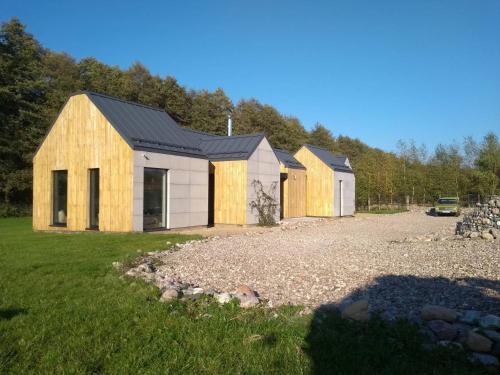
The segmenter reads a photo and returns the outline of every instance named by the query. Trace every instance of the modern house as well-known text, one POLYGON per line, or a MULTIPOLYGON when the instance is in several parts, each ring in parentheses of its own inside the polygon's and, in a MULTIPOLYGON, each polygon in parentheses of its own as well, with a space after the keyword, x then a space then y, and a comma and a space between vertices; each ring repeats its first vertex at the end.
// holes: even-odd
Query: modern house
POLYGON ((265 136, 261 134, 248 136, 222 137, 189 131, 178 126, 165 111, 91 92, 81 92, 69 98, 33 158, 33 228, 37 230, 66 230, 79 231, 90 229, 105 231, 132 231, 155 230, 207 225, 211 219, 216 223, 241 224, 253 224, 257 222, 257 215, 251 211, 249 204, 255 194, 250 185, 254 179, 259 179, 267 190, 274 181, 279 186, 280 171, 279 162, 265 136))
POLYGON ((355 211, 355 176, 351 166, 347 157, 334 155, 329 151, 319 147, 306 144, 300 148, 294 156, 306 169, 307 183, 307 216, 317 216, 324 217, 353 215, 355 211))
POLYGON ((306 205, 307 189, 306 168, 286 150, 274 149, 276 155, 280 163, 280 170, 281 174, 280 183, 280 217, 283 218, 302 217, 307 215, 307 203, 306 205))

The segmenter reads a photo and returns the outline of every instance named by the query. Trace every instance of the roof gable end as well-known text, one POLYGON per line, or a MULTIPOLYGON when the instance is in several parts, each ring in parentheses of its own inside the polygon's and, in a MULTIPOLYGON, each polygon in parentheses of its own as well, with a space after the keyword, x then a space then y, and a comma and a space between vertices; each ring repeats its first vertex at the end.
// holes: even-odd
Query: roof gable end
POLYGON ((335 171, 353 173, 353 171, 351 167, 347 157, 343 155, 335 155, 326 149, 308 144, 304 144, 306 145, 302 146, 306 148, 330 168, 335 171))

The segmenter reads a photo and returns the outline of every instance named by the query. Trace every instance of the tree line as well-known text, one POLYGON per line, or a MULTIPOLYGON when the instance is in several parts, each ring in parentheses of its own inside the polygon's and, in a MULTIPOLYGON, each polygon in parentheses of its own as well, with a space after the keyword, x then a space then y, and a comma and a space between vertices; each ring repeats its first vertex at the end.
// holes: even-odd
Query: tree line
POLYGON ((255 99, 241 100, 235 105, 220 87, 214 91, 187 89, 171 76, 162 77, 152 74, 138 61, 125 70, 105 64, 91 57, 77 61, 68 54, 55 52, 43 47, 18 19, 14 18, 0 26, 0 203, 15 213, 15 207, 30 205, 32 193, 32 156, 69 95, 80 90, 89 90, 164 109, 181 126, 220 135, 226 135, 227 110, 233 111, 233 134, 264 132, 273 146, 295 152, 305 142, 329 149, 334 153, 348 156, 356 174, 356 202, 360 206, 404 203, 408 196, 412 203, 421 204, 430 202, 440 195, 457 195, 463 199, 472 196, 484 196, 498 192, 500 185, 500 148, 498 136, 492 132, 479 142, 468 136, 461 144, 439 145, 430 154, 424 146, 417 147, 413 141, 400 141, 396 154, 371 147, 359 140, 342 135, 334 136, 327 127, 318 123, 308 132, 298 118, 282 114, 276 109, 255 99))

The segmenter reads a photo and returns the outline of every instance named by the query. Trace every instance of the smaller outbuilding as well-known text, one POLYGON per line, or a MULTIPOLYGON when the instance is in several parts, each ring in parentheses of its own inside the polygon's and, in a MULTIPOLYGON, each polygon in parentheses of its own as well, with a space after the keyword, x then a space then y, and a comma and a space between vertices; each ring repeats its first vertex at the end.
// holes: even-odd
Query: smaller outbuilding
POLYGON ((278 149, 273 149, 280 163, 280 218, 302 217, 307 215, 306 198, 306 168, 286 150, 278 149))
MULTIPOLYGON (((256 193, 253 181, 259 181, 266 193, 273 193, 276 202, 279 198, 280 164, 270 144, 264 134, 259 134, 232 136, 218 136, 201 132, 187 130, 192 138, 192 143, 201 149, 210 161, 209 188, 209 225, 216 224, 257 224, 259 220, 257 212, 251 210, 251 202, 255 200, 256 193)), ((275 220, 280 220, 277 213, 275 220)))
POLYGON ((347 216, 354 215, 355 209, 355 176, 351 166, 347 157, 340 155, 334 155, 326 149, 311 145, 306 144, 300 148, 294 156, 306 169, 307 183, 307 216, 331 217, 332 216, 347 216))

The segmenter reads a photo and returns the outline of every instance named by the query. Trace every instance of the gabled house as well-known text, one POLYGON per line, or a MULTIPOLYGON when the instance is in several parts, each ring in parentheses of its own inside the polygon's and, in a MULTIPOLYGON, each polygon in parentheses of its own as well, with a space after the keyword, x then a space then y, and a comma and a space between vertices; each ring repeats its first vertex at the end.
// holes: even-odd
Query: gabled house
MULTIPOLYGON (((252 211, 250 204, 255 198, 256 192, 252 181, 257 180, 261 182, 266 193, 271 192, 271 187, 274 183, 277 189, 274 191, 276 202, 279 198, 280 165, 277 158, 264 134, 244 135, 227 137, 210 135, 205 133, 189 131, 194 138, 198 138, 198 145, 207 156, 210 161, 209 192, 210 211, 214 215, 209 217, 209 224, 258 224, 258 216, 256 211, 252 211)), ((279 211, 274 219, 279 220, 279 211)))
POLYGON ((33 158, 33 228, 37 230, 63 230, 82 231, 88 229, 107 231, 131 231, 158 230, 207 225, 211 217, 215 223, 252 224, 257 222, 256 214, 250 211, 249 203, 253 198, 253 191, 249 187, 253 179, 258 179, 268 188, 272 182, 279 183, 279 162, 264 135, 221 137, 186 130, 178 126, 165 111, 91 92, 80 92, 69 98, 33 158))
POLYGON ((340 216, 346 216, 353 215, 355 211, 355 176, 351 166, 347 157, 343 156, 334 155, 329 151, 319 147, 306 144, 300 148, 294 156, 306 168, 307 182, 307 216, 317 216, 321 217, 340 216))
POLYGON ((280 217, 283 218, 302 217, 307 215, 307 207, 306 203, 307 191, 306 182, 307 184, 306 173, 306 168, 286 150, 274 149, 276 155, 280 163, 280 209, 280 217))

